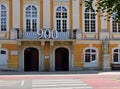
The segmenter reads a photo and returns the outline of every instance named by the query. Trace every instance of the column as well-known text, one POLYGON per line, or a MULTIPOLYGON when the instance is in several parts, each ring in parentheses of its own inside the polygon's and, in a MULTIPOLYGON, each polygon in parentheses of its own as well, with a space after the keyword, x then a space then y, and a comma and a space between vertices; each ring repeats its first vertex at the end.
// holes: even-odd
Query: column
POLYGON ((43 28, 50 28, 50 0, 43 0, 43 28))
POLYGON ((79 5, 79 0, 73 0, 73 8, 72 6, 73 12, 73 29, 79 29, 80 25, 79 27, 79 9, 80 3, 79 5))
POLYGON ((71 65, 70 70, 74 70, 74 47, 75 43, 74 41, 71 47, 71 57, 70 55, 71 59, 71 65))
POLYGON ((109 47, 109 39, 106 39, 102 41, 103 47, 102 45, 103 49, 103 70, 111 70, 110 64, 110 60, 109 47))
POLYGON ((44 71, 44 58, 45 60, 44 55, 44 50, 45 42, 43 41, 41 41, 41 70, 44 71))
POLYGON ((20 26, 20 0, 12 0, 13 6, 13 28, 19 28, 20 26))
POLYGON ((18 71, 24 71, 24 65, 23 67, 24 63, 22 61, 22 51, 21 42, 18 42, 18 71))
POLYGON ((50 58, 50 71, 54 71, 55 70, 54 65, 53 58, 53 54, 54 42, 52 40, 50 43, 50 54, 49 52, 50 58))
POLYGON ((109 33, 107 25, 108 21, 107 22, 107 18, 108 17, 104 16, 108 14, 106 12, 102 14, 101 19, 101 28, 100 35, 100 39, 104 39, 109 38, 109 33))

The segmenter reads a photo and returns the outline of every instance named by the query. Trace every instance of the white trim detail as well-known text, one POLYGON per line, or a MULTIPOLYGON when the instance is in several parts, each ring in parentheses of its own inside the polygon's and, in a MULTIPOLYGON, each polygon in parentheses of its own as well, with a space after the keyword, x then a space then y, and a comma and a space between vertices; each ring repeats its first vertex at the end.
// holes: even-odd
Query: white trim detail
POLYGON ((112 63, 116 64, 120 64, 120 47, 116 47, 112 49, 112 63), (117 56, 118 58, 118 62, 114 62, 114 55, 114 50, 118 50, 118 52, 115 52, 117 54, 119 55, 117 56))
MULTIPOLYGON (((83 19, 82 17, 83 24, 82 29, 83 27, 83 33, 97 33, 98 31, 97 32, 98 26, 97 27, 98 23, 97 25, 98 20, 97 15, 96 15, 95 16, 95 21, 94 19, 95 23, 95 32, 91 32, 91 28, 89 32, 85 32, 85 15, 84 15, 86 8, 84 4, 83 6, 83 19)), ((88 20, 92 21, 91 20, 90 17, 91 19, 91 14, 88 20)), ((90 23, 90 27, 89 28, 91 27, 91 21, 90 23)), ((89 11, 88 13, 90 14, 91 12, 89 11)), ((94 12, 95 14, 97 14, 97 12, 94 12)), ((92 13, 93 13, 93 12, 92 12, 92 13)))
POLYGON ((83 58, 84 61, 84 67, 90 67, 88 68, 93 67, 98 67, 98 49, 93 47, 89 47, 84 49, 84 54, 83 53, 84 59, 83 58), (85 56, 86 52, 85 52, 87 49, 91 49, 90 50, 89 54, 90 52, 90 58, 92 57, 92 54, 94 54, 96 58, 95 57, 95 61, 91 61, 93 59, 90 59, 90 61, 91 62, 85 62, 85 56), (92 53, 94 52, 91 52, 92 49, 96 51, 97 52, 92 53))
MULTIPOLYGON (((41 27, 39 25, 40 18, 39 17, 40 9, 39 11, 39 6, 32 4, 26 4, 24 7, 24 23, 23 21, 24 25, 24 30, 23 28, 24 32, 24 37, 27 38, 37 38, 38 37, 37 30, 40 30, 37 28, 41 27), (26 17, 26 8, 30 6, 33 7, 35 7, 37 10, 37 16, 36 16, 32 17, 34 16, 26 17), (30 27, 30 31, 26 31, 26 21, 27 19, 30 20, 30 27), (33 21, 35 23, 36 23, 36 28, 34 25, 33 27, 33 21), (33 31, 34 29, 32 28, 34 27, 35 27, 36 31, 33 31), (33 29, 33 30, 31 30, 32 29, 33 29), (36 21, 36 22, 35 22, 35 21, 36 21)), ((30 13, 30 15, 33 15, 33 13, 30 13)), ((34 14, 35 14, 35 13, 34 12, 34 14)))

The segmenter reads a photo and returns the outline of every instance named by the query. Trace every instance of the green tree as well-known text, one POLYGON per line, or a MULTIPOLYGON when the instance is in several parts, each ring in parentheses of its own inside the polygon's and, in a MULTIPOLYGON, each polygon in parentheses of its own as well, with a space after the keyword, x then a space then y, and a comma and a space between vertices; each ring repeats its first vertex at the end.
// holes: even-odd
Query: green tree
MULTIPOLYGON (((97 10, 95 11, 99 12, 100 10, 101 14, 102 14, 106 12, 110 15, 109 16, 109 19, 114 13, 115 19, 116 21, 120 21, 120 0, 98 0, 98 2, 95 6, 97 7, 97 10)), ((95 9, 93 7, 93 1, 95 0, 84 0, 84 2, 86 6, 87 7, 91 9, 95 9)), ((107 17, 108 15, 104 15, 107 17)))

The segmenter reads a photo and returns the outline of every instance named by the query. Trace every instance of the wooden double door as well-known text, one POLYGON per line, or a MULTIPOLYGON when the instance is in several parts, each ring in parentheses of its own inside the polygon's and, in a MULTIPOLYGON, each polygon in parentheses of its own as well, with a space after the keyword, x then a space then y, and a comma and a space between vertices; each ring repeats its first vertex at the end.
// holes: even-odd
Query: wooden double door
POLYGON ((38 49, 34 48, 30 47, 32 48, 28 48, 24 50, 24 71, 38 71, 39 69, 39 53, 38 49))
POLYGON ((64 48, 59 48, 55 50, 55 71, 68 71, 69 69, 69 53, 68 49, 64 48))

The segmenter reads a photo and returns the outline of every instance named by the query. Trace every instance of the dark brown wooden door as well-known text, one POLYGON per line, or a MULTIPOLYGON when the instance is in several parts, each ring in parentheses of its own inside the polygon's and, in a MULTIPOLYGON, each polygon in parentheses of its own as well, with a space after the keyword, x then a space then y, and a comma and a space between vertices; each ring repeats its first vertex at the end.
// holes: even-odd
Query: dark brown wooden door
POLYGON ((39 53, 37 49, 33 48, 27 48, 24 52, 24 70, 27 71, 38 71, 39 69, 39 53))
POLYGON ((55 70, 58 71, 68 71, 69 69, 69 53, 67 49, 65 48, 59 48, 55 50, 55 70))

